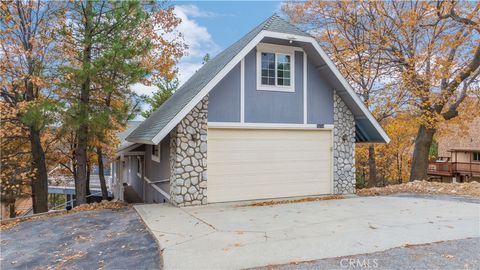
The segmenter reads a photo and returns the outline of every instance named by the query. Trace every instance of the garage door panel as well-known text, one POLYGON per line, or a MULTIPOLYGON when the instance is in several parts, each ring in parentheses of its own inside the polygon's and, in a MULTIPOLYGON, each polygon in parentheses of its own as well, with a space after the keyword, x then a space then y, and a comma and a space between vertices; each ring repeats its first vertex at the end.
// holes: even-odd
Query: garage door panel
POLYGON ((259 175, 263 175, 273 173, 300 173, 308 171, 317 172, 322 169, 328 177, 330 168, 328 160, 323 160, 319 159, 314 162, 305 162, 293 160, 287 160, 280 162, 278 161, 269 163, 261 160, 244 162, 219 162, 215 163, 209 162, 208 166, 217 168, 213 171, 209 171, 209 176, 233 175, 237 174, 242 171, 242 175, 250 172, 259 175), (258 169, 259 165, 263 167, 261 173, 258 169))
POLYGON ((214 202, 311 195, 330 193, 331 177, 331 131, 325 130, 266 130, 244 129, 209 129, 208 158, 208 202, 214 202))
POLYGON ((298 181, 293 180, 285 183, 278 183, 283 185, 283 189, 278 191, 274 194, 275 196, 272 195, 272 187, 271 183, 257 183, 255 187, 255 192, 247 192, 244 188, 244 186, 234 186, 222 187, 220 186, 211 191, 209 188, 208 195, 209 198, 214 198, 213 202, 232 201, 247 200, 275 198, 299 196, 305 196, 323 194, 324 190, 329 188, 328 184, 319 185, 317 181, 308 182, 304 182, 300 188, 298 181), (231 193, 232 189, 239 191, 231 193))
POLYGON ((216 186, 224 186, 245 185, 245 179, 252 178, 252 183, 258 183, 262 182, 275 181, 275 183, 285 182, 289 179, 294 179, 297 183, 300 181, 304 182, 307 181, 322 181, 323 178, 329 176, 329 173, 325 172, 321 172, 313 170, 307 170, 300 172, 288 172, 287 170, 279 171, 264 172, 260 173, 250 170, 240 174, 232 172, 219 173, 211 174, 209 172, 209 177, 227 177, 233 181, 228 181, 215 183, 216 186))

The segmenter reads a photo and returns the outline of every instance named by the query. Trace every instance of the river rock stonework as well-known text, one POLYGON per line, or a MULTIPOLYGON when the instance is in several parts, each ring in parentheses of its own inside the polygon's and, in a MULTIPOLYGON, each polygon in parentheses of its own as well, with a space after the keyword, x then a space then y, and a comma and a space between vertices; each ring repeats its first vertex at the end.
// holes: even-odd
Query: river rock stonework
POLYGON ((177 206, 185 206, 207 204, 207 127, 208 105, 208 95, 203 100, 198 103, 170 133, 170 165, 171 169, 170 184, 170 202, 177 206))
POLYGON ((340 97, 335 92, 334 97, 334 162, 333 166, 334 180, 334 194, 350 194, 355 192, 355 182, 356 184, 355 175, 355 122, 353 114, 340 97))

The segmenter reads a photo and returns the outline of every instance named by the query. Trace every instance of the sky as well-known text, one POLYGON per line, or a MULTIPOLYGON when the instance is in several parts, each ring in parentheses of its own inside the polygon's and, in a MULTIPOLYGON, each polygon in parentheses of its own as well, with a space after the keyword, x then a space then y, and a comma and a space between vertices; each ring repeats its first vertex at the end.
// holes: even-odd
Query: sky
MULTIPOLYGON (((275 13, 279 13, 281 6, 281 1, 175 1, 170 3, 175 7, 175 14, 182 19, 182 23, 178 27, 178 31, 183 34, 185 43, 189 46, 187 53, 180 61, 178 65, 180 85, 186 81, 194 72, 200 68, 204 56, 208 53, 212 58, 214 56, 238 40, 256 26, 275 13)), ((131 87, 136 93, 150 95, 157 87, 149 87, 137 84, 131 87)))

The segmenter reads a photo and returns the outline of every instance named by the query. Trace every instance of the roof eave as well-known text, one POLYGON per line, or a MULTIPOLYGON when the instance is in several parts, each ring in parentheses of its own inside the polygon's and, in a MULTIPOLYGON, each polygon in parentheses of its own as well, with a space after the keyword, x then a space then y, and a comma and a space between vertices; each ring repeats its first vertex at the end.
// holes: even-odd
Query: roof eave
POLYGON ((267 37, 311 43, 322 58, 324 60, 345 89, 368 120, 370 121, 384 141, 378 143, 389 143, 390 139, 386 133, 360 99, 349 84, 317 42, 317 40, 311 36, 305 36, 278 32, 274 32, 266 30, 261 30, 241 51, 226 64, 222 70, 215 75, 213 79, 202 88, 187 105, 182 108, 168 124, 164 127, 150 140, 126 137, 126 140, 132 142, 147 144, 157 144, 192 110, 210 91, 230 70, 244 58, 246 54, 252 50, 263 38, 267 37))

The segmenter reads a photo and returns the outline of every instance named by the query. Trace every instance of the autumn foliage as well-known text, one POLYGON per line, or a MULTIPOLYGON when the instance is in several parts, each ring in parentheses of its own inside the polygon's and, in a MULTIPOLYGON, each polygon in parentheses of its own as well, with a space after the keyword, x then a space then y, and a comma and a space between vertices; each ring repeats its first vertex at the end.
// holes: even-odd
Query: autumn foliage
MULTIPOLYGON (((34 212, 48 211, 47 201, 49 174, 64 174, 75 180, 77 199, 78 204, 86 202, 85 197, 89 193, 88 176, 91 166, 98 165, 103 168, 103 160, 113 159, 118 141, 116 134, 124 128, 128 119, 134 115, 132 109, 135 95, 130 88, 135 83, 154 84, 164 79, 173 80, 176 75, 175 65, 186 47, 176 28, 180 21, 164 2, 120 1, 75 1, 67 2, 33 1, 1 1, 0 6, 0 32, 1 156, 1 185, 2 199, 11 203, 20 195, 32 196, 34 212)), ((103 180, 102 190, 106 199, 106 187, 103 180)))
POLYGON ((291 1, 283 5, 283 9, 292 22, 314 35, 325 49, 378 120, 386 129, 392 140, 391 145, 359 147, 357 151, 357 164, 364 180, 370 184, 379 181, 384 184, 386 179, 396 182, 427 178, 426 172, 431 148, 437 132, 445 123, 458 117, 462 105, 467 97, 478 97, 480 68, 480 3, 463 1, 309 1, 301 2, 291 1))

